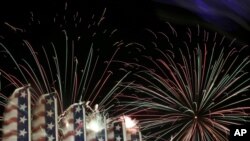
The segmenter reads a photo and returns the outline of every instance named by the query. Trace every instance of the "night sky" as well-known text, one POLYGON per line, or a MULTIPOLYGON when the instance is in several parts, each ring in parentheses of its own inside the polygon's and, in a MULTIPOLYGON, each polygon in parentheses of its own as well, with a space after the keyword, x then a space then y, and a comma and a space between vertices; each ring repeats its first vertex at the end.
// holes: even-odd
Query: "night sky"
MULTIPOLYGON (((245 26, 241 25, 236 21, 229 20, 225 17, 221 17, 221 19, 217 21, 216 17, 201 15, 202 11, 199 13, 195 12, 196 10, 189 9, 184 7, 177 4, 171 0, 154 0, 156 1, 148 0, 126 0, 128 1, 121 0, 117 1, 109 0, 96 0, 92 1, 73 1, 68 1, 68 5, 72 11, 78 11, 83 15, 89 15, 96 11, 100 11, 105 6, 108 10, 106 16, 109 17, 112 26, 120 27, 125 30, 130 31, 138 29, 138 27, 142 27, 155 25, 159 20, 163 20, 184 25, 187 24, 199 24, 204 25, 210 28, 219 30, 231 34, 244 38, 243 33, 247 33, 247 29, 244 30, 245 26), (228 21, 229 26, 225 26, 227 21, 228 21)), ((31 11, 38 14, 40 19, 47 19, 53 17, 55 13, 62 11, 65 5, 65 1, 48 1, 38 1, 34 2, 30 1, 7 1, 1 4, 1 20, 10 22, 12 21, 19 25, 23 24, 29 15, 31 11)), ((219 4, 216 8, 216 3, 211 1, 209 6, 211 6, 206 9, 214 8, 220 9, 219 4)), ((244 22, 248 23, 249 20, 243 17, 244 22)), ((230 14, 231 10, 224 10, 230 14)), ((242 6, 245 2, 239 2, 242 6)), ((249 11, 245 11, 246 15, 249 11)), ((190 1, 190 4, 195 3, 190 1)), ((236 16, 240 17, 240 14, 236 16)), ((223 9, 223 6, 220 7, 223 9)))
MULTIPOLYGON (((174 25, 183 27, 200 25, 211 31, 215 31, 227 35, 231 38, 235 37, 239 40, 246 43, 249 42, 248 39, 249 30, 247 29, 236 21, 229 22, 229 26, 223 26, 227 21, 224 16, 221 20, 215 21, 211 17, 207 18, 192 10, 178 5, 171 1, 157 0, 107 0, 67 1, 67 12, 65 12, 65 1, 48 1, 44 0, 36 1, 14 1, 10 0, 0 4, 1 13, 0 11, 0 34, 2 42, 7 45, 14 55, 19 56, 25 54, 22 47, 22 40, 27 39, 32 45, 33 47, 40 51, 41 45, 48 46, 49 42, 56 42, 58 46, 64 45, 64 42, 59 42, 63 39, 61 30, 65 28, 72 39, 76 39, 78 35, 83 36, 84 42, 83 44, 89 46, 90 42, 95 42, 94 46, 98 52, 104 59, 111 55, 113 49, 109 45, 116 40, 122 40, 125 42, 146 42, 148 37, 144 33, 145 28, 154 29, 159 31, 164 28, 164 22, 169 22, 174 25), (112 39, 104 44, 102 42, 106 38, 100 37, 94 40, 88 38, 93 32, 86 30, 88 23, 92 21, 90 17, 94 14, 100 16, 104 8, 108 8, 105 15, 106 19, 102 28, 96 30, 113 29, 118 29, 118 34, 112 39), (79 28, 74 28, 74 23, 70 19, 77 10, 83 22, 79 28), (14 31, 5 23, 23 30, 24 32, 20 30, 14 31), (68 23, 64 23, 62 18, 65 14, 67 19, 69 17, 68 23), (53 18, 57 16, 59 17, 56 24, 53 22, 53 18), (33 22, 30 21, 33 13, 33 22), (62 28, 59 26, 63 23, 62 28), (83 31, 87 33, 82 34, 83 31), (40 20, 41 24, 38 24, 40 20)), ((83 54, 88 52, 89 48, 90 47, 81 47, 83 54)), ((0 61, 5 67, 12 67, 8 64, 7 66, 5 61, 0 61)), ((125 53, 122 58, 126 58, 127 53, 125 53)), ((244 21, 248 23, 248 18, 244 21)))
MULTIPOLYGON (((106 16, 109 26, 114 28, 118 28, 125 38, 136 38, 137 36, 145 27, 150 28, 160 27, 159 23, 167 21, 173 24, 182 25, 196 25, 198 24, 214 31, 218 31, 231 37, 236 37, 243 41, 248 41, 246 36, 249 31, 245 25, 241 25, 240 22, 234 21, 229 18, 221 16, 220 18, 212 15, 201 15, 202 11, 198 12, 190 8, 186 8, 181 5, 181 1, 177 4, 171 0, 126 0, 128 1, 120 0, 117 1, 111 0, 77 1, 68 1, 68 15, 72 12, 78 11, 82 17, 91 16, 93 13, 100 14, 105 6, 107 9, 106 16)), ((65 6, 65 1, 43 1, 38 1, 34 2, 30 1, 11 1, 1 4, 1 22, 8 22, 14 25, 21 27, 27 26, 27 21, 30 17, 30 12, 34 13, 35 17, 44 22, 43 27, 39 27, 38 29, 32 29, 33 34, 39 35, 40 39, 47 38, 50 36, 54 37, 53 33, 50 33, 57 27, 51 26, 51 19, 57 14, 62 15, 64 14, 63 10, 65 6)), ((216 2, 211 1, 206 9, 210 10, 212 8, 219 9, 220 4, 216 7, 216 2)), ((242 19, 245 23, 249 23, 247 19, 238 14, 237 16, 242 19)), ((230 15, 233 10, 224 10, 230 15)), ((194 3, 194 1, 190 1, 190 5, 194 3)), ((203 6, 202 4, 197 5, 197 10, 199 5, 203 6)), ((243 2, 238 4, 244 5, 243 2)), ((247 10, 245 14, 249 13, 247 10)))
MULTIPOLYGON (((177 27, 180 27, 179 31, 184 27, 201 25, 209 31, 216 31, 225 35, 232 39, 235 37, 240 41, 244 43, 250 43, 248 39, 250 30, 240 23, 229 18, 223 17, 220 21, 218 17, 207 17, 198 13, 194 10, 189 9, 174 3, 175 2, 160 0, 74 0, 67 1, 67 9, 65 13, 65 1, 54 0, 50 1, 46 0, 32 1, 15 1, 11 0, 0 4, 0 42, 8 46, 8 47, 16 57, 22 58, 23 55, 27 57, 23 48, 22 40, 27 40, 31 43, 33 48, 41 52, 41 45, 45 46, 49 50, 53 48, 49 47, 50 42, 55 42, 56 46, 62 46, 66 43, 61 41, 63 38, 62 29, 66 29, 70 39, 76 40, 80 35, 83 40, 78 44, 84 46, 78 49, 77 56, 86 56, 89 50, 89 45, 94 41, 94 50, 99 54, 101 59, 107 60, 115 49, 109 45, 111 45, 116 41, 122 40, 126 43, 133 42, 138 42, 145 43, 149 37, 145 33, 145 28, 152 29, 159 31, 164 28, 164 23, 169 22, 177 27), (94 27, 93 31, 96 30, 101 32, 106 29, 110 30, 114 29, 118 29, 116 36, 111 39, 97 35, 96 38, 87 38, 94 33, 86 28, 91 21, 97 21, 98 17, 93 20, 91 19, 93 14, 97 15, 97 16, 102 14, 104 8, 106 8, 105 21, 100 28, 94 27), (72 20, 72 15, 77 12, 82 18, 82 24, 79 24, 79 27, 75 28, 75 24, 72 20), (9 25, 19 28, 16 31, 12 30, 9 25), (58 19, 56 23, 53 23, 53 20, 57 15, 58 19), (67 23, 64 22, 63 15, 66 15, 67 23)), ((137 55, 132 53, 126 52, 119 54, 118 59, 130 60, 129 55, 133 57, 137 55)), ((0 60, 0 65, 5 67, 11 70, 13 64, 6 64, 6 61, 0 60)), ((249 19, 243 18, 245 23, 249 25, 249 19)), ((79 61, 84 61, 85 58, 78 57, 79 61)), ((60 49, 58 49, 59 58, 64 56, 60 54, 60 49)), ((240 18, 241 14, 237 14, 240 18)), ((8 87, 8 92, 11 91, 8 87)))

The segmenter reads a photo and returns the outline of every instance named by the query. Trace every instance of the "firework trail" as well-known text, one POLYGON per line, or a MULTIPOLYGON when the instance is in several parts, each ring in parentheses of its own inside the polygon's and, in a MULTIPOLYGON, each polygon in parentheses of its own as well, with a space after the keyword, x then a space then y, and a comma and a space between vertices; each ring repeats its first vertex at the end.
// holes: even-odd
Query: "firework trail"
MULTIPOLYGON (((33 89, 32 101, 36 101, 42 94, 51 93, 55 93, 59 102, 59 114, 62 114, 65 109, 71 104, 76 102, 91 101, 87 104, 91 107, 98 103, 98 110, 106 114, 112 114, 112 110, 108 110, 113 106, 113 94, 118 92, 118 85, 128 74, 113 75, 113 71, 109 69, 113 67, 111 63, 113 59, 117 56, 118 52, 123 45, 122 41, 112 39, 118 29, 110 29, 110 27, 102 26, 105 16, 106 8, 97 16, 93 14, 84 22, 77 11, 71 11, 67 13, 69 7, 67 3, 65 5, 65 12, 62 17, 58 14, 53 18, 52 23, 53 27, 57 27, 56 30, 60 29, 59 40, 60 42, 55 41, 48 44, 46 40, 43 47, 34 47, 32 42, 37 41, 36 37, 32 37, 31 39, 20 39, 22 43, 22 53, 18 54, 8 47, 7 37, 2 38, 0 45, 1 47, 1 54, 11 67, 12 68, 1 66, 0 70, 1 74, 1 79, 3 79, 6 85, 2 85, 1 90, 18 88, 25 85, 30 84, 33 89), (113 50, 108 60, 103 56, 94 55, 94 52, 104 45, 109 46, 113 50), (74 34, 73 35, 74 31, 79 31, 74 34), (68 13, 74 13, 71 15, 68 13)), ((33 32, 38 32, 33 27, 43 27, 47 21, 43 21, 36 17, 35 13, 31 12, 31 17, 28 23, 29 26, 25 29, 20 28, 5 21, 5 26, 16 34, 21 35, 28 34, 23 38, 31 36, 29 34, 33 32)), ((0 105, 4 107, 7 102, 7 98, 6 94, 2 93, 0 95, 1 101, 0 105)))
POLYGON ((214 140, 222 141, 227 140, 230 125, 238 125, 246 123, 250 121, 249 116, 249 103, 250 99, 247 95, 250 87, 249 83, 250 79, 247 71, 245 71, 250 62, 249 58, 246 54, 247 46, 233 40, 227 38, 216 33, 211 33, 201 29, 198 25, 195 31, 187 28, 185 36, 180 36, 176 30, 167 22, 167 26, 169 30, 168 34, 161 32, 156 32, 146 29, 155 40, 145 45, 151 44, 154 46, 151 50, 147 48, 150 51, 144 51, 144 57, 136 60, 140 62, 132 62, 128 64, 135 69, 134 82, 123 83, 128 88, 124 93, 119 95, 120 99, 124 99, 122 102, 125 112, 140 119, 143 134, 147 135, 146 139, 151 140, 171 140, 194 141, 207 141, 214 140), (165 44, 161 44, 164 40, 165 44))

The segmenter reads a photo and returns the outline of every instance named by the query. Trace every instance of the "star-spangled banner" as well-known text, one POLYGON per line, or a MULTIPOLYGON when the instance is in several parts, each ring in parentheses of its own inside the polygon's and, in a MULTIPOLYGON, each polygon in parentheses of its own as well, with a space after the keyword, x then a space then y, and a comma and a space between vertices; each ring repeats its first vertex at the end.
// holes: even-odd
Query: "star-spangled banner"
MULTIPOLYGON (((31 94, 30 87, 26 86, 27 87, 17 88, 9 98, 9 102, 5 108, 3 126, 3 141, 59 141, 58 128, 57 105, 57 101, 53 94, 42 95, 37 102, 31 112, 31 94), (32 114, 33 118, 30 118, 32 114)), ((106 127, 99 132, 87 132, 86 127, 86 122, 85 117, 86 115, 84 106, 80 103, 76 103, 72 105, 64 112, 60 128, 61 134, 60 141, 142 141, 141 133, 137 129, 136 132, 130 132, 126 130, 124 120, 116 120, 112 122, 112 126, 106 127)), ((106 120, 104 116, 104 123, 106 123, 106 120)))
POLYGON ((126 141, 126 130, 125 126, 124 121, 119 119, 120 120, 114 121, 112 122, 110 126, 109 126, 107 130, 108 134, 108 141, 126 141))
POLYGON ((61 130, 61 140, 64 141, 86 141, 85 115, 85 109, 82 103, 76 103, 72 105, 64 112, 63 117, 61 117, 59 125, 61 130))
POLYGON ((100 132, 96 133, 96 141, 107 141, 107 134, 106 129, 101 130, 100 132))
POLYGON ((4 119, 3 124, 3 135, 2 139, 5 141, 31 141, 31 101, 30 97, 31 97, 30 91, 30 87, 29 86, 25 86, 15 90, 8 100, 9 100, 4 112, 3 119, 4 119))
MULTIPOLYGON (((87 138, 86 136, 87 141, 108 141, 107 137, 107 133, 106 124, 103 125, 105 125, 104 129, 100 130, 102 131, 96 132, 90 130, 86 130, 86 134, 87 138)), ((106 123, 106 119, 105 116, 103 122, 106 123)))
POLYGON ((32 141, 58 141, 58 133, 57 114, 57 100, 54 96, 54 94, 44 94, 46 95, 42 95, 39 99, 32 111, 33 118, 32 121, 32 141))
POLYGON ((129 141, 142 141, 141 133, 138 129, 136 132, 131 132, 127 131, 126 136, 126 140, 129 141))

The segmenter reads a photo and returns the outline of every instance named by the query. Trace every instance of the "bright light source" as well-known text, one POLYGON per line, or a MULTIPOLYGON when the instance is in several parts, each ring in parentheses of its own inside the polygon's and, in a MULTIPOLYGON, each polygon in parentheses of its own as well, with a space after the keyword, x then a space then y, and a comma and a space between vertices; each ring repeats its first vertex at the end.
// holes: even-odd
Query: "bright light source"
POLYGON ((137 128, 138 121, 134 120, 136 119, 131 119, 130 117, 126 116, 122 116, 121 119, 124 120, 126 128, 137 128))
POLYGON ((66 128, 70 127, 69 126, 69 125, 68 121, 64 122, 66 123, 66 128))
POLYGON ((98 114, 94 114, 96 115, 90 115, 89 120, 86 124, 86 129, 96 132, 99 132, 104 129, 105 125, 104 121, 102 116, 98 114))

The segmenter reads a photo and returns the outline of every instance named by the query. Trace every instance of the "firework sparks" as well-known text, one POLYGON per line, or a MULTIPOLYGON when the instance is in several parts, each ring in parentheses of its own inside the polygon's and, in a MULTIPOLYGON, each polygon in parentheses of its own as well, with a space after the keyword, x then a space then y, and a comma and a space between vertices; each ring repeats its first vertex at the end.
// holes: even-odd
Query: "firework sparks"
POLYGON ((122 116, 119 118, 125 122, 125 126, 127 130, 128 131, 132 133, 134 133, 138 132, 139 128, 138 125, 138 121, 134 119, 130 118, 132 117, 126 116, 122 116))
MULTIPOLYGON (((4 65, 0 69, 1 75, 5 82, 2 86, 6 89, 14 89, 29 84, 32 88, 32 104, 35 104, 41 95, 48 93, 54 93, 58 102, 59 112, 59 120, 66 121, 64 126, 60 128, 61 134, 65 128, 70 128, 70 124, 67 120, 67 116, 64 112, 68 106, 74 103, 86 103, 87 112, 86 113, 86 129, 96 133, 104 129, 107 123, 105 119, 109 116, 115 118, 117 110, 111 109, 114 105, 114 99, 112 96, 116 93, 120 93, 124 89, 119 89, 119 85, 127 76, 130 72, 115 74, 111 71, 113 59, 117 57, 118 51, 125 45, 122 40, 112 39, 118 29, 103 28, 102 23, 104 22, 106 9, 104 9, 100 16, 92 15, 89 22, 87 17, 84 24, 79 12, 72 10, 68 10, 69 5, 65 3, 65 10, 62 16, 58 14, 50 21, 39 19, 36 13, 31 12, 28 27, 22 27, 7 21, 3 25, 10 31, 12 36, 18 36, 17 42, 10 40, 16 44, 15 48, 8 44, 9 40, 8 35, 0 41, 1 57, 8 61, 8 65, 2 61, 0 63, 4 65), (110 48, 108 54, 112 55, 106 60, 105 56, 96 56, 94 51, 99 50, 105 51, 108 45, 110 48), (53 25, 42 32, 46 24, 53 25), (57 36, 47 35, 41 39, 47 32, 57 36), (90 108, 96 104, 94 109, 90 108), (100 46, 106 48, 100 49, 100 46), (43 34, 39 36, 40 32, 43 34), (19 50, 23 52, 18 52, 19 50)), ((8 100, 7 96, 0 94, 1 102, 0 104, 4 107, 8 100)), ((125 117, 126 123, 130 122, 130 126, 127 127, 132 130, 135 126, 135 121, 125 117)), ((134 131, 139 135, 139 130, 134 131)), ((131 137, 135 138, 131 133, 131 137)))
POLYGON ((95 109, 92 109, 89 105, 90 102, 89 101, 86 103, 86 107, 90 110, 91 110, 90 114, 87 117, 87 122, 86 129, 89 130, 96 132, 96 133, 99 132, 104 129, 106 125, 106 121, 104 120, 104 116, 102 115, 101 114, 99 111, 97 103, 95 106, 95 109))
MULTIPOLYGON (((247 47, 243 45, 238 49, 239 44, 234 40, 228 42, 224 36, 220 37, 216 32, 213 36, 206 31, 202 32, 198 26, 196 34, 192 33, 189 28, 187 34, 187 41, 177 42, 172 43, 169 39, 169 35, 164 35, 168 41, 168 48, 162 49, 162 46, 154 46, 156 51, 155 59, 151 51, 151 56, 145 56, 147 64, 133 63, 129 64, 141 69, 135 73, 135 83, 130 82, 128 88, 128 93, 133 92, 135 95, 125 93, 120 94, 121 98, 134 99, 123 103, 125 107, 131 108, 127 112, 134 116, 141 117, 141 122, 142 132, 149 135, 146 139, 153 140, 172 140, 195 141, 202 140, 200 141, 218 140, 222 141, 227 140, 230 125, 240 125, 249 122, 249 112, 250 106, 245 102, 249 102, 250 98, 245 96, 250 89, 248 72, 245 71, 250 62, 249 57, 244 57, 244 51, 247 47), (229 47, 224 47, 226 45, 229 47)), ((154 33, 150 30, 150 34, 154 34, 156 41, 165 33, 162 32, 154 33)), ((183 37, 178 37, 174 29, 173 35, 181 39, 183 37)), ((171 25, 170 29, 173 29, 171 25)))
MULTIPOLYGON (((110 71, 111 63, 116 56, 117 53, 123 45, 122 41, 112 39, 118 29, 105 28, 102 24, 105 18, 106 8, 101 12, 100 16, 93 14, 88 22, 88 20, 84 23, 81 19, 80 14, 76 11, 70 11, 66 2, 65 7, 65 15, 56 14, 52 21, 51 25, 58 27, 54 30, 60 29, 59 37, 63 37, 59 43, 56 41, 45 46, 41 48, 32 45, 32 41, 36 38, 35 36, 30 39, 25 40, 21 39, 24 46, 23 51, 27 53, 27 55, 17 55, 12 51, 8 45, 1 42, 0 45, 2 49, 0 54, 3 54, 4 58, 11 62, 14 66, 11 70, 7 67, 1 66, 0 70, 2 79, 7 80, 7 85, 1 85, 5 89, 9 87, 20 87, 29 84, 32 86, 34 93, 31 100, 36 101, 40 95, 47 93, 56 93, 60 109, 58 113, 63 113, 66 107, 75 102, 90 101, 89 105, 92 106, 97 102, 99 106, 98 110, 107 114, 109 108, 113 106, 113 94, 117 92, 119 83, 128 75, 128 73, 120 75, 113 79, 113 71, 110 71), (100 44, 103 40, 102 46, 107 43, 107 46, 113 47, 113 53, 106 62, 103 56, 98 56, 93 53, 100 48, 100 44), (73 35, 71 32, 79 30, 83 31, 81 33, 77 32, 73 35), (73 12, 73 19, 66 14, 73 12), (18 71, 16 72, 10 71, 14 69, 18 71), (85 49, 79 47, 83 45, 85 49), (64 47, 61 47, 62 42, 64 47)), ((33 26, 43 27, 46 22, 38 19, 35 13, 31 12, 31 17, 29 23, 30 28, 24 29, 18 28, 6 21, 4 25, 11 29, 11 32, 15 32, 16 35, 20 33, 16 31, 21 31, 22 35, 37 31, 32 29, 33 26)), ((7 100, 6 95, 0 94, 1 104, 3 107, 7 100)))

